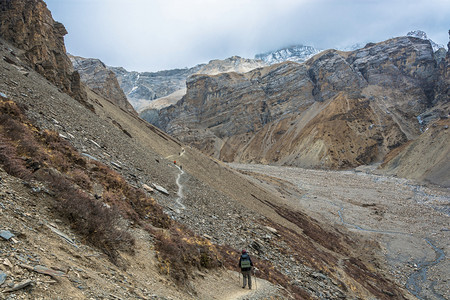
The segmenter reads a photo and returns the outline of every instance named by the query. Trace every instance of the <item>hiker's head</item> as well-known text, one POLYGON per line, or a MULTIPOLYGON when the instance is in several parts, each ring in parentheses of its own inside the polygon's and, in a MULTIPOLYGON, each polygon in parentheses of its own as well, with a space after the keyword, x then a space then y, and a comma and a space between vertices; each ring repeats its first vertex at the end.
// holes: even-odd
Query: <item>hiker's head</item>
POLYGON ((242 251, 242 254, 248 253, 247 252, 244 248, 242 251))

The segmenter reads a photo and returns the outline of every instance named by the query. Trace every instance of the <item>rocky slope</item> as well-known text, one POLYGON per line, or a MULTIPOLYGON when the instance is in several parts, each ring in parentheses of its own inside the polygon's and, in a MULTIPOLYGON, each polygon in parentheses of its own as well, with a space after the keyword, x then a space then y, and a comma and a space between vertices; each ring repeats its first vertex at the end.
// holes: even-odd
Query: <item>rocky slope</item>
MULTIPOLYGON (((5 172, 0 169, 2 238, 0 242, 2 293, 12 299, 62 298, 87 299, 95 298, 152 299, 230 299, 229 290, 235 298, 263 299, 267 295, 280 299, 353 298, 410 299, 410 294, 395 283, 386 272, 380 248, 375 244, 342 228, 328 227, 287 204, 283 199, 256 185, 226 166, 179 142, 98 94, 86 89, 89 108, 84 106, 34 71, 21 72, 31 64, 14 55, 20 50, 0 39, 0 97, 1 111, 0 158, 5 172), (266 295, 257 293, 243 294, 238 292, 224 267, 235 269, 237 251, 232 249, 251 249, 261 276, 274 284, 262 281, 266 295), (114 248, 115 243, 105 240, 113 248, 100 248, 90 236, 108 229, 120 229, 119 234, 109 236, 115 241, 131 236, 127 248, 114 248), (97 218, 94 212, 103 217, 116 212, 121 217, 107 218, 115 226, 104 226, 105 219, 97 218), (12 162, 16 164, 16 172, 33 173, 32 177, 13 178, 12 162), (87 221, 97 225, 84 232, 78 229, 87 221), (200 266, 212 261, 218 263, 213 271, 200 266), (181 262, 192 266, 175 276, 181 262), (168 215, 161 216, 155 206, 156 200, 168 215), (71 214, 62 214, 61 209, 70 209, 71 214), (172 259, 163 255, 181 253, 172 259), (205 285, 212 291, 203 295, 205 285), (165 251, 161 250, 161 243, 166 243, 165 251), (148 185, 152 185, 157 189, 152 192, 148 185), (192 260, 188 253, 198 255, 192 260), (84 205, 76 205, 84 198, 84 205), (82 210, 87 214, 77 217, 82 210)), ((48 13, 42 1, 27 1, 34 4, 33 11, 40 14, 48 13)), ((40 43, 47 44, 47 39, 41 38, 40 43)))
POLYGON ((168 70, 156 72, 129 72, 122 68, 109 67, 116 73, 121 87, 124 91, 133 107, 140 112, 144 110, 149 106, 155 106, 154 101, 159 102, 156 106, 160 107, 165 105, 166 101, 165 97, 171 95, 172 100, 170 104, 179 100, 185 94, 184 90, 186 87, 186 80, 190 75, 197 74, 215 74, 229 72, 236 72, 240 73, 247 72, 256 68, 266 66, 264 62, 256 60, 242 58, 237 56, 235 56, 222 60, 212 60, 207 64, 200 64, 191 68, 168 70))
POLYGON ((76 71, 78 71, 81 77, 81 81, 87 85, 91 90, 98 93, 105 98, 111 100, 120 107, 129 112, 136 113, 126 97, 117 80, 115 73, 108 69, 104 63, 97 59, 81 58, 83 57, 68 55, 76 71))
POLYGON ((273 51, 271 51, 264 53, 256 54, 255 59, 261 60, 265 62, 270 65, 287 61, 297 62, 300 63, 304 62, 313 56, 321 52, 322 50, 317 49, 311 46, 299 45, 292 46, 273 51))
POLYGON ((22 50, 17 55, 29 61, 31 67, 64 91, 78 100, 82 102, 86 102, 86 95, 81 86, 79 74, 73 71, 72 64, 67 56, 64 41, 64 36, 67 32, 63 24, 54 21, 50 12, 46 7, 45 3, 39 0, 23 1, 18 1, 0 0, 0 37, 10 42, 22 50), (40 42, 44 39, 46 43, 40 42))
MULTIPOLYGON (((416 139, 405 144, 388 155, 381 169, 388 174, 394 175, 407 178, 412 178, 434 183, 446 187, 450 187, 449 173, 450 167, 449 163, 450 153, 449 125, 450 109, 450 74, 448 67, 450 63, 450 50, 448 50, 445 57, 439 61, 438 67, 440 80, 437 82, 435 90, 435 104, 417 117, 423 133, 416 139)), ((446 45, 450 48, 450 42, 446 45)))
POLYGON ((191 76, 187 83, 187 95, 175 105, 154 113, 149 120, 167 132, 213 156, 225 161, 272 163, 305 167, 348 168, 380 161, 389 151, 419 136, 422 124, 418 123, 417 116, 431 109, 434 113, 430 120, 448 116, 448 109, 432 109, 449 101, 445 74, 448 67, 447 61, 437 64, 429 41, 411 37, 400 37, 376 44, 368 44, 365 48, 350 52, 331 50, 325 51, 302 64, 287 62, 241 74, 220 74, 215 76, 197 75, 191 76))

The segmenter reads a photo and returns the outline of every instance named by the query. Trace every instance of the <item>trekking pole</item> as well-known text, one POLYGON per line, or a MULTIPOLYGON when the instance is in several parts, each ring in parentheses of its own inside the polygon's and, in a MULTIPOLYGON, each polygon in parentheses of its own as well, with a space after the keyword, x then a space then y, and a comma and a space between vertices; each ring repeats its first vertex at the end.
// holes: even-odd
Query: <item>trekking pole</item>
POLYGON ((240 276, 240 272, 238 272, 239 284, 240 285, 241 285, 240 276))

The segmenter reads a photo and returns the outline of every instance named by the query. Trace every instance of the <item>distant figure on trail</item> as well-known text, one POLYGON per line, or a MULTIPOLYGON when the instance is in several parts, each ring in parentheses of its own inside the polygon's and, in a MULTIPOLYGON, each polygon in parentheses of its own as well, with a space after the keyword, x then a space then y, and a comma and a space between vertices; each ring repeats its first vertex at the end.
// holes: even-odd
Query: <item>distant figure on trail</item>
POLYGON ((243 284, 242 288, 245 288, 247 284, 247 279, 248 281, 248 286, 250 290, 252 288, 251 273, 253 265, 253 264, 250 257, 245 249, 243 250, 239 260, 239 266, 243 275, 243 284))

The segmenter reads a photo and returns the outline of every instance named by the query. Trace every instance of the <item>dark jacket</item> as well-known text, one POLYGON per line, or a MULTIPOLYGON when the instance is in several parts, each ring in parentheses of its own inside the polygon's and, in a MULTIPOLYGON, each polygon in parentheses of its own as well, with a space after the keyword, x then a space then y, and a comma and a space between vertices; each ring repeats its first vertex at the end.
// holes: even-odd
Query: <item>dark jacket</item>
POLYGON ((247 253, 245 253, 240 256, 239 263, 238 267, 242 269, 240 270, 243 271, 250 271, 252 266, 253 266, 253 264, 250 257, 247 253), (250 260, 250 263, 251 267, 245 268, 241 268, 241 263, 242 260, 246 260, 246 259, 250 260))

